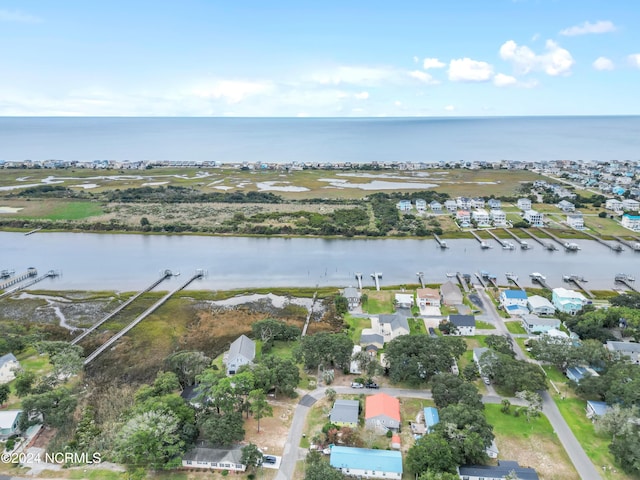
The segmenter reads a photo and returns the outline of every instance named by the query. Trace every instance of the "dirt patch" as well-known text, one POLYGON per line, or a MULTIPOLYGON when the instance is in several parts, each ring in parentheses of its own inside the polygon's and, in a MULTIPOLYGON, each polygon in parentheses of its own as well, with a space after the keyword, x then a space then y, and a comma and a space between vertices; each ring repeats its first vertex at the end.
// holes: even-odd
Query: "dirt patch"
POLYGON ((255 444, 266 454, 281 456, 284 449, 295 408, 295 401, 288 402, 270 402, 273 410, 273 417, 264 418, 260 420, 260 432, 257 431, 257 421, 252 417, 245 421, 245 442, 255 444))

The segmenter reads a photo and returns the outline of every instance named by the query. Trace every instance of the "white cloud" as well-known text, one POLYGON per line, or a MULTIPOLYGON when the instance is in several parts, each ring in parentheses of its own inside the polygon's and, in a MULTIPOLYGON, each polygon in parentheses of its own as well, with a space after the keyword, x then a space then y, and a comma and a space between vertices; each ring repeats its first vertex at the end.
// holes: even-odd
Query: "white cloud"
POLYGON ((569 51, 560 47, 557 43, 548 39, 545 45, 546 53, 538 55, 526 46, 518 46, 513 40, 509 40, 502 45, 499 52, 502 59, 511 62, 518 74, 526 74, 532 71, 542 71, 551 76, 566 75, 571 74, 571 68, 575 62, 569 51))
POLYGON ((493 66, 486 62, 473 60, 469 58, 465 58, 461 59, 452 59, 449 66, 448 74, 451 81, 474 82, 482 82, 490 80, 493 76, 493 66))
POLYGON ((583 24, 570 27, 560 31, 560 35, 567 36, 575 36, 589 34, 599 34, 613 32, 617 30, 616 26, 610 21, 599 21, 592 23, 585 21, 583 24))
POLYGON ((362 92, 358 93, 357 93, 354 95, 356 99, 361 100, 365 100, 369 98, 369 93, 365 91, 362 92))
POLYGON ((609 59, 605 57, 599 57, 592 64, 593 68, 599 71, 609 70, 613 70, 614 66, 613 62, 609 59))
POLYGON ((6 22, 25 23, 40 23, 43 21, 41 18, 15 10, 11 11, 10 10, 0 9, 0 21, 6 22))
POLYGON ((420 60, 418 56, 414 56, 413 59, 414 63, 417 63, 415 64, 419 63, 420 60))
POLYGON ((348 66, 338 66, 325 71, 312 74, 311 80, 322 85, 331 85, 348 84, 366 86, 377 86, 391 79, 397 75, 396 71, 392 69, 384 67, 348 66))
POLYGON ((423 62, 423 68, 426 70, 433 68, 442 68, 446 66, 446 64, 440 61, 436 58, 425 58, 423 62))
POLYGON ((399 107, 403 106, 402 105, 402 102, 400 101, 395 101, 394 104, 394 106, 399 107))
POLYGON ((455 106, 451 105, 448 105, 444 107, 444 110, 448 112, 451 112, 455 111, 455 106))
POLYGON ((515 85, 519 82, 517 80, 515 77, 507 75, 501 73, 497 73, 493 79, 494 85, 498 87, 503 87, 515 85))
POLYGON ((232 104, 242 102, 246 97, 262 94, 269 92, 272 88, 271 84, 263 82, 239 80, 220 80, 209 86, 198 87, 194 89, 192 93, 203 98, 208 98, 223 99, 232 104))
POLYGON ((538 33, 536 33, 532 36, 531 41, 534 42, 540 39, 540 34, 538 33))
POLYGON ((407 72, 410 77, 415 79, 423 83, 430 84, 434 85, 439 83, 437 80, 433 79, 433 77, 429 74, 428 73, 417 70, 413 71, 407 72))
POLYGON ((640 53, 636 54, 632 54, 628 56, 628 59, 630 63, 634 66, 638 68, 640 68, 640 53))

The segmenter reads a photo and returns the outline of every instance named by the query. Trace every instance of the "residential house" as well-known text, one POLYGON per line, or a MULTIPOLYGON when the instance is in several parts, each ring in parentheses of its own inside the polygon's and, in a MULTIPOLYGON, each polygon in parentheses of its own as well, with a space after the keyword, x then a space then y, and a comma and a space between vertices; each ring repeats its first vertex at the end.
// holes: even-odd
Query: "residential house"
POLYGON ((378 394, 367 396, 365 402, 365 425, 369 428, 374 428, 378 430, 399 430, 401 418, 400 411, 399 400, 385 393, 378 393, 378 394))
POLYGON ((425 407, 423 410, 425 424, 427 433, 431 433, 434 429, 435 425, 439 423, 439 416, 438 409, 434 407, 425 407))
POLYGON ((416 207, 416 210, 420 213, 425 212, 427 207, 427 204, 425 200, 423 199, 416 199, 415 203, 416 207))
POLYGON ((490 210, 500 210, 501 208, 501 201, 497 199, 491 198, 490 198, 487 203, 488 206, 490 210))
POLYGON ((636 364, 640 364, 640 343, 629 342, 619 341, 607 341, 606 346, 611 353, 615 353, 621 356, 627 357, 632 363, 636 364))
MULTIPOLYGON (((443 212, 443 208, 442 204, 436 201, 432 201, 429 205, 429 206, 433 212, 438 214, 443 212)), ((454 201, 454 205, 455 207, 455 203, 454 201)))
POLYGON ((362 373, 361 371, 360 362, 355 360, 354 361, 354 356, 362 351, 362 349, 361 345, 354 345, 352 351, 352 358, 350 364, 350 368, 349 373, 358 375, 362 373))
POLYGON ((566 200, 561 200, 556 206, 564 212, 566 213, 575 211, 575 205, 572 203, 566 200))
POLYGON ((544 297, 537 295, 533 295, 535 296, 528 297, 527 301, 528 307, 531 313, 537 315, 550 315, 554 314, 556 309, 550 301, 544 297))
POLYGON ((453 306, 462 304, 463 300, 463 296, 461 291, 457 284, 456 284, 451 281, 448 281, 440 286, 440 291, 442 298, 442 303, 448 306, 453 306))
POLYGON ((428 306, 440 307, 441 301, 440 294, 437 289, 429 288, 420 288, 422 289, 417 289, 416 293, 418 304, 421 309, 428 306))
POLYGON ((456 197, 456 202, 458 209, 463 210, 470 210, 472 206, 471 201, 471 199, 467 197, 456 197))
POLYGON ((472 315, 449 315, 448 319, 451 324, 455 327, 455 331, 452 335, 465 336, 471 336, 475 335, 476 325, 475 317, 472 315))
POLYGON ((372 327, 368 329, 363 329, 361 334, 359 344, 365 348, 365 351, 372 352, 372 347, 375 347, 375 351, 377 354, 377 350, 382 349, 384 345, 384 336, 373 329, 372 327))
POLYGON ((401 200, 396 204, 396 208, 402 212, 408 212, 412 209, 412 205, 410 200, 401 200))
POLYGON ((640 209, 640 202, 636 200, 632 199, 623 199, 622 202, 623 210, 625 211, 629 211, 638 212, 640 209))
POLYGON ((15 378, 15 370, 19 369, 20 365, 13 353, 9 353, 0 357, 0 384, 7 383, 11 381, 15 378))
POLYGON ((395 296, 395 303, 396 307, 401 308, 411 308, 413 304, 413 296, 412 294, 400 293, 396 293, 395 296))
POLYGON ((585 230, 584 219, 582 212, 576 212, 574 213, 568 214, 566 218, 566 222, 568 226, 577 230, 585 230))
POLYGON ((510 306, 519 306, 525 308, 527 307, 527 299, 528 301, 527 293, 523 290, 503 290, 500 294, 500 302, 505 309, 510 306))
POLYGON ((0 439, 5 440, 14 435, 20 433, 19 426, 20 418, 22 414, 22 410, 0 410, 0 439))
POLYGON ((581 380, 586 377, 592 377, 590 376, 596 377, 600 375, 593 369, 589 367, 576 366, 567 368, 566 373, 567 378, 575 382, 576 383, 580 383, 581 380))
POLYGON ((357 308, 360 304, 360 300, 361 296, 360 292, 357 288, 353 287, 346 287, 343 291, 343 296, 347 299, 348 303, 348 309, 353 310, 357 308))
POLYGON ((635 232, 640 232, 640 216, 633 216, 629 214, 625 214, 622 216, 621 225, 624 227, 635 232))
POLYGON ((345 426, 355 428, 358 426, 359 400, 335 400, 330 416, 330 423, 340 426, 345 426))
POLYGON ((522 324, 524 328, 529 334, 540 333, 546 333, 553 329, 559 329, 561 325, 561 321, 556 318, 541 318, 536 315, 532 314, 522 315, 522 324))
POLYGON ((230 349, 226 358, 227 375, 231 375, 235 374, 239 367, 243 365, 251 364, 255 357, 256 346, 254 341, 243 335, 242 335, 231 344, 230 349))
POLYGON ((520 480, 539 480, 539 477, 534 468, 522 467, 515 461, 499 460, 497 466, 487 465, 470 465, 458 467, 459 476, 461 480, 500 480, 508 478, 515 478, 511 475, 520 480))
POLYGON ((577 291, 563 288, 556 288, 552 290, 552 302, 556 309, 562 312, 574 315, 584 307, 588 302, 584 295, 577 291))
POLYGON ((384 337, 386 343, 401 335, 409 335, 410 330, 407 317, 398 313, 393 314, 382 314, 378 316, 379 331, 384 337))
POLYGON ((624 209, 623 207, 623 203, 619 200, 614 198, 611 198, 606 200, 605 205, 605 209, 613 211, 617 213, 621 213, 624 209))
POLYGON ((502 226, 506 225, 507 221, 507 217, 505 212, 503 210, 497 209, 492 209, 489 213, 490 218, 493 223, 494 226, 502 226))
POLYGON ((457 203, 455 200, 449 199, 444 202, 444 207, 448 212, 453 213, 457 211, 458 210, 457 203))
POLYGON ((463 227, 466 227, 470 226, 471 219, 471 215, 469 211, 465 210, 458 210, 456 214, 456 219, 459 225, 463 227))
POLYGON ((527 198, 521 198, 517 200, 517 206, 520 210, 525 211, 531 210, 532 206, 531 200, 527 198))
POLYGON ((475 222, 477 226, 482 227, 490 226, 490 219, 489 215, 487 211, 483 209, 477 209, 472 212, 472 218, 475 222))
POLYGON ((497 458, 499 454, 499 450, 497 445, 495 441, 495 439, 493 439, 490 446, 485 449, 485 451, 488 457, 492 459, 497 459, 497 458))
POLYGON ((241 460, 242 456, 242 451, 240 446, 235 446, 228 448, 212 448, 202 446, 191 449, 182 456, 182 466, 188 468, 224 470, 235 472, 244 472, 246 469, 246 465, 242 464, 241 460))
POLYGON ((598 417, 603 415, 608 412, 612 408, 604 402, 600 401, 596 401, 588 400, 586 404, 586 416, 593 421, 598 417))
POLYGON ((544 227, 544 214, 539 212, 535 210, 526 210, 524 213, 523 218, 527 221, 533 226, 544 227))
POLYGON ((401 439, 400 435, 396 434, 393 434, 391 438, 391 448, 395 450, 400 450, 401 448, 401 439))
POLYGON ((472 208, 481 209, 485 207, 485 202, 483 198, 479 197, 475 197, 471 199, 471 206, 472 208))
POLYGON ((330 463, 331 466, 347 476, 359 478, 372 478, 395 479, 400 480, 403 474, 402 457, 401 452, 393 450, 370 449, 339 446, 331 446, 330 463))

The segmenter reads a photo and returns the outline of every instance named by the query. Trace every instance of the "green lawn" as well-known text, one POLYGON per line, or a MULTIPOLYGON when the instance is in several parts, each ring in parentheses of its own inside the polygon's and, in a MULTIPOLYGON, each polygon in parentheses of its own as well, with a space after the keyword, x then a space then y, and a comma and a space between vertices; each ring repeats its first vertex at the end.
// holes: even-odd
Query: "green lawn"
POLYGON ((355 317, 350 314, 346 314, 344 317, 344 321, 349 327, 349 336, 355 343, 359 343, 362 330, 366 328, 371 328, 371 321, 369 318, 365 318, 355 317))
POLYGON ((76 220, 83 219, 103 214, 103 209, 99 203, 86 201, 74 201, 70 202, 60 203, 47 215, 44 218, 51 220, 76 220))
POLYGON ((388 298, 372 298, 372 295, 369 296, 366 307, 367 313, 372 314, 388 314, 393 313, 394 307, 392 298, 392 294, 389 292, 378 292, 381 293, 386 293, 388 298))
POLYGON ((497 328, 493 324, 486 322, 480 321, 476 321, 476 328, 479 329, 486 330, 493 329, 497 328))
POLYGON ((528 333, 526 331, 519 321, 507 321, 509 322, 505 322, 505 324, 509 332, 513 334, 524 334, 528 333))
POLYGON ((426 330, 424 322, 421 318, 410 318, 409 317, 408 322, 410 329, 410 334, 413 335, 426 334, 426 330))

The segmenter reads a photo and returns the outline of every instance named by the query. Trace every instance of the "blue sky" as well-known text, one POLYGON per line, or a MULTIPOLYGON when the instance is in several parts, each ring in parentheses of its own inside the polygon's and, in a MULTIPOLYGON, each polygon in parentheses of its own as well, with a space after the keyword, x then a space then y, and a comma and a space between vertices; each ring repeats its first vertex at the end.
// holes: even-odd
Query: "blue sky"
POLYGON ((396 1, 174 0, 46 1, 0 1, 0 115, 175 116, 445 116, 540 115, 613 115, 640 114, 640 11, 631 0, 466 0, 396 1))

